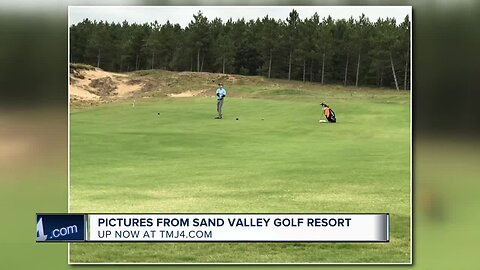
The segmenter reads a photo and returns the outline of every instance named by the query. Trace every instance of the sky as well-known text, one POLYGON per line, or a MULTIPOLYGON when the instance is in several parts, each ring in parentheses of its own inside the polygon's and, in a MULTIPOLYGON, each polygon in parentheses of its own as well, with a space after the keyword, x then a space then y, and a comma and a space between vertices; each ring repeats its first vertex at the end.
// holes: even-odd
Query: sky
POLYGON ((356 18, 360 17, 363 12, 371 21, 375 21, 379 18, 395 18, 397 23, 401 23, 408 14, 412 19, 410 6, 156 6, 158 7, 146 6, 89 6, 87 7, 69 6, 69 21, 70 25, 79 23, 85 19, 120 23, 126 20, 129 24, 136 23, 140 24, 154 22, 156 19, 159 24, 164 24, 168 20, 173 24, 177 23, 184 28, 193 20, 193 14, 197 14, 200 9, 210 21, 217 17, 222 19, 224 22, 231 18, 235 20, 242 18, 246 20, 262 18, 267 15, 272 18, 285 20, 293 9, 297 10, 301 19, 310 18, 316 11, 321 18, 330 16, 334 19, 347 19, 351 17, 356 18))

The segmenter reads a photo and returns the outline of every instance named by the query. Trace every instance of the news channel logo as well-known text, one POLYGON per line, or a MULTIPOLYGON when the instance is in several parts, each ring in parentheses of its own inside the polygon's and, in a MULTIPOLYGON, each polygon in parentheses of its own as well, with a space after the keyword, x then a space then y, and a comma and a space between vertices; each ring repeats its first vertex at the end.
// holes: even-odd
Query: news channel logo
POLYGON ((61 242, 84 241, 86 236, 85 229, 86 229, 85 222, 86 219, 84 214, 37 214, 36 221, 36 242, 61 242))

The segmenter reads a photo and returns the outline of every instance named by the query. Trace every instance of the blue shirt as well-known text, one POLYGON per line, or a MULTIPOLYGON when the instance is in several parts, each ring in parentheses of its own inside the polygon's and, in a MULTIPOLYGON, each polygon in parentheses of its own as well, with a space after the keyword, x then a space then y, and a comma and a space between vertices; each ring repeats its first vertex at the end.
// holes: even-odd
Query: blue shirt
POLYGON ((217 96, 217 100, 219 100, 223 99, 224 95, 225 97, 226 95, 227 94, 225 89, 223 88, 218 88, 216 91, 217 96))

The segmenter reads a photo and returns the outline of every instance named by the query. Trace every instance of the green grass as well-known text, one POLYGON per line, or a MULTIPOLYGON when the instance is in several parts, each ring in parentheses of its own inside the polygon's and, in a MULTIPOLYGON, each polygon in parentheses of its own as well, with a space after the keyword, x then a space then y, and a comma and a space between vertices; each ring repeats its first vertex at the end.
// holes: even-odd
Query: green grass
POLYGON ((297 86, 285 85, 251 85, 240 84, 228 90, 234 96, 227 99, 224 106, 225 119, 215 121, 215 99, 210 97, 145 99, 133 108, 130 103, 119 102, 92 108, 73 111, 71 115, 71 212, 101 212, 155 212, 164 213, 187 212, 262 212, 266 213, 285 212, 389 212, 391 216, 390 243, 179 243, 91 243, 71 245, 71 262, 410 262, 410 128, 409 93, 368 89, 361 91, 331 87, 318 90, 311 84, 297 86), (331 104, 337 114, 338 124, 318 124, 321 113, 319 103, 324 100, 331 104))

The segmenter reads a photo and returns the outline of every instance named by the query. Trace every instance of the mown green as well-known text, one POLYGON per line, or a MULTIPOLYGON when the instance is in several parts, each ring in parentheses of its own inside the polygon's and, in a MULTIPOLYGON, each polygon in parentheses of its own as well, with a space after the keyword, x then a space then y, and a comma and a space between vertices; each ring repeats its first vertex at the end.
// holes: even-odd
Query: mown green
POLYGON ((169 98, 154 98, 138 100, 133 108, 130 100, 89 108, 78 109, 71 112, 71 163, 70 210, 74 212, 133 213, 174 213, 178 212, 257 213, 386 212, 391 213, 391 234, 389 243, 133 243, 71 244, 71 262, 206 262, 211 263, 230 262, 410 262, 410 94, 406 92, 335 87, 290 87, 265 88, 259 85, 242 85, 226 89, 234 96, 226 99, 224 107, 224 119, 215 121, 215 99, 211 97, 169 98), (338 124, 318 124, 322 112, 319 103, 323 101, 329 102, 337 114, 338 124))

